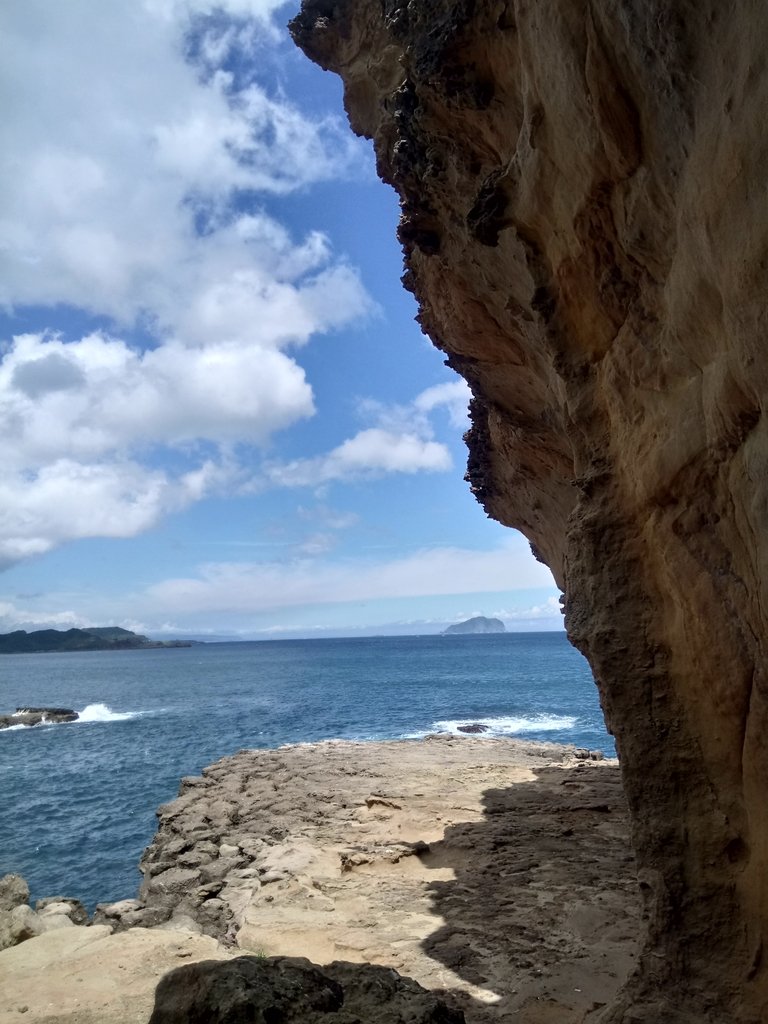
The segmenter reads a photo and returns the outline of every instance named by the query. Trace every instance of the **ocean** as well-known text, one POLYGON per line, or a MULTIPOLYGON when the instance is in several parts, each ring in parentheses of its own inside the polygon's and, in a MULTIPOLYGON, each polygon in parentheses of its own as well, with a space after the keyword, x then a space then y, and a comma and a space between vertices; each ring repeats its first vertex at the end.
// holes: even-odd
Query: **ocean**
POLYGON ((457 726, 477 722, 488 726, 487 736, 508 736, 573 744, 614 754, 613 742, 606 732, 589 667, 561 633, 434 636, 204 644, 188 648, 0 656, 0 715, 25 705, 70 707, 82 713, 78 723, 0 730, 0 874, 15 871, 27 878, 34 899, 54 895, 75 896, 88 906, 135 896, 139 885, 138 859, 154 833, 156 808, 176 795, 180 779, 237 750, 330 739, 366 740, 416 738, 445 729, 463 737, 457 726))

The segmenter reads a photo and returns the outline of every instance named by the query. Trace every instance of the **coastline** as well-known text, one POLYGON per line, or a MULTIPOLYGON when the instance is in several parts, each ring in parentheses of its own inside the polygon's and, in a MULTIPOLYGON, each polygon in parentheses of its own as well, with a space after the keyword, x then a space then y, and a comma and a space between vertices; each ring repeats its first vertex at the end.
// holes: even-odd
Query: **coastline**
POLYGON ((20 1020, 17 1000, 26 992, 24 1020, 87 1024, 98 1000, 102 1020, 125 1024, 146 1020, 157 977, 153 974, 133 986, 135 1007, 121 1009, 95 992, 109 974, 109 959, 137 962, 137 943, 153 943, 153 958, 163 964, 236 954, 305 956, 318 963, 342 960, 392 967, 463 1008, 468 1022, 491 1022, 513 1012, 534 1024, 556 1011, 563 1024, 584 1021, 615 992, 633 965, 638 914, 626 819, 616 763, 578 761, 572 748, 543 743, 438 734, 425 739, 359 743, 336 741, 239 752, 182 781, 178 798, 158 809, 159 829, 141 861, 144 880, 139 899, 100 908, 95 919, 106 924, 42 935, 0 954, 0 990, 6 993, 0 1021, 20 1020), (79 982, 69 1000, 54 967, 68 941, 78 943, 79 982), (57 986, 58 1016, 46 1012, 51 986, 57 986), (49 947, 57 953, 43 970, 41 960, 49 947))

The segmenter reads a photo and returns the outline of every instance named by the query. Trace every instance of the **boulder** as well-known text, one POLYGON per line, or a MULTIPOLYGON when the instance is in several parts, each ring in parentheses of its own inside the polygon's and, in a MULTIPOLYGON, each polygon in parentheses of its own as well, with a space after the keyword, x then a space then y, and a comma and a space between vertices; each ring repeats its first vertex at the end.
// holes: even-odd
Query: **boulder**
POLYGON ((163 977, 156 988, 154 1009, 148 1024, 187 1024, 197 1021, 209 1024, 384 1024, 464 1024, 463 1013, 449 1007, 434 994, 387 968, 336 962, 320 968, 301 958, 277 958, 239 957, 231 961, 217 962, 206 961, 178 968, 163 977))
POLYGON ((89 920, 88 913, 82 902, 74 898, 57 896, 40 899, 36 901, 35 910, 40 916, 49 916, 55 914, 62 914, 67 917, 76 925, 87 925, 89 920))
POLYGON ((37 914, 26 903, 0 914, 0 950, 9 948, 43 933, 45 928, 37 914))
POLYGON ((28 903, 30 894, 28 885, 22 876, 15 874, 7 874, 0 878, 0 913, 12 911, 15 907, 28 903))

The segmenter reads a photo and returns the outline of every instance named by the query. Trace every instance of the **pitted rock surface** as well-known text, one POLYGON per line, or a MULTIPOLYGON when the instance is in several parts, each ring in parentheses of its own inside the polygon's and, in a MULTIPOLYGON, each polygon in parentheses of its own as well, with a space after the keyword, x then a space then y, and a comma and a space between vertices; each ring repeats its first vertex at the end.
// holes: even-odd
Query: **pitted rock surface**
POLYGON ((335 963, 320 968, 303 959, 240 957, 230 961, 204 962, 178 968, 163 978, 157 988, 154 1008, 149 1024, 260 1024, 376 1024, 464 1024, 464 1016, 412 981, 382 967, 335 963))
POLYGON ((354 131, 373 140, 379 173, 400 196, 406 286, 418 299, 420 324, 473 390, 467 480, 489 515, 523 532, 564 591, 567 630, 592 666, 621 758, 648 924, 638 972, 606 1021, 762 1024, 768 1017, 768 589, 768 132, 768 4, 695 0, 305 0, 291 32, 310 58, 343 79, 345 106, 354 131))
POLYGON ((141 899, 112 909, 111 924, 187 927, 192 919, 203 931, 244 952, 305 957, 320 965, 342 960, 393 968, 463 1009, 470 1024, 504 1020, 512 1012, 535 1024, 557 1009, 559 1024, 581 1024, 584 1015, 613 997, 634 964, 638 915, 634 869, 617 764, 609 761, 580 763, 573 748, 473 737, 436 736, 423 741, 297 745, 270 751, 243 751, 204 770, 203 777, 183 780, 179 798, 159 809, 159 830, 143 858, 141 899))

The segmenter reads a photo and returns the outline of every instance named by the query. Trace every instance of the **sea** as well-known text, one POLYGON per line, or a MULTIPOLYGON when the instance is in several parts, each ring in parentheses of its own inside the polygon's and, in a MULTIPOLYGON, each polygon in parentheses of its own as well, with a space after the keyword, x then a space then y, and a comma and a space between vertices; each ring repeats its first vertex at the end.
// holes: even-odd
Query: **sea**
POLYGON ((616 753, 604 724, 589 666, 561 633, 511 633, 479 636, 423 636, 214 643, 178 648, 127 651, 0 655, 0 715, 21 706, 62 706, 79 711, 77 723, 0 730, 0 875, 15 871, 27 878, 33 899, 54 895, 75 896, 88 906, 136 896, 140 880, 137 861, 155 831, 155 808, 176 796, 180 778, 239 750, 334 739, 365 741, 420 738, 442 730, 473 743, 458 727, 476 722, 489 727, 484 736, 558 742, 616 753))

